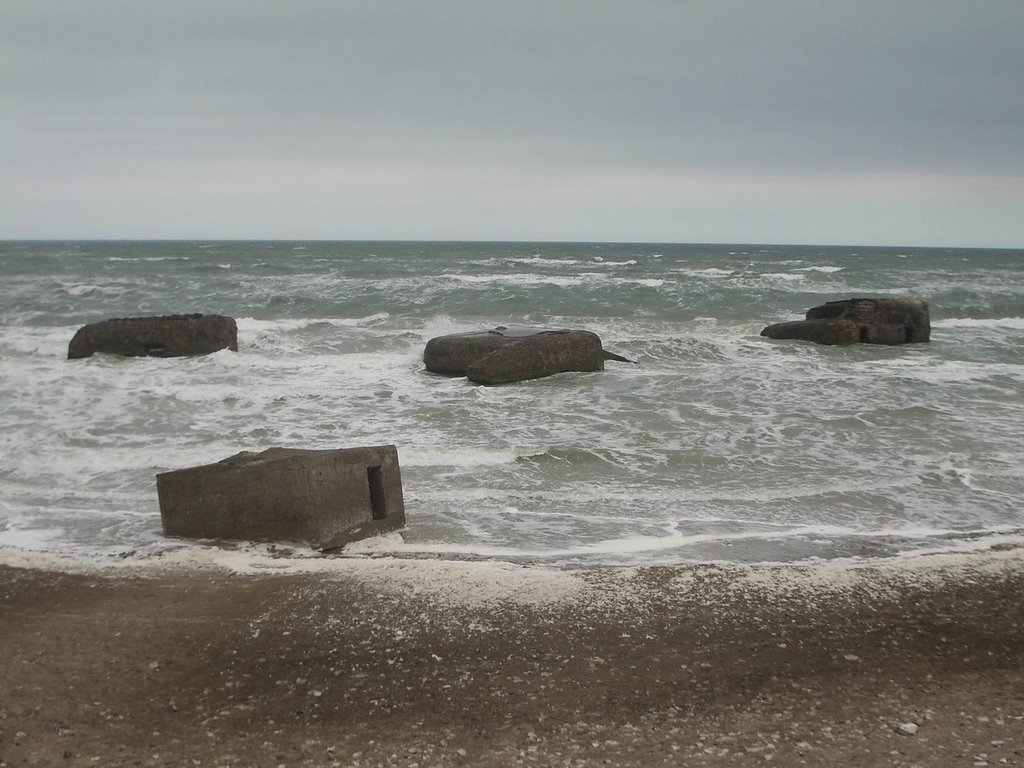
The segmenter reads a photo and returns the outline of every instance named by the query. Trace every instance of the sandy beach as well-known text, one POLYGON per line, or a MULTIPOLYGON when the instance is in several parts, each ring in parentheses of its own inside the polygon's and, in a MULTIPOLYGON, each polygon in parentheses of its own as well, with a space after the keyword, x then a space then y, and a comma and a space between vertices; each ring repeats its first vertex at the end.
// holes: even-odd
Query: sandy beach
POLYGON ((868 566, 762 567, 716 566, 557 571, 495 563, 367 558, 237 567, 230 562, 82 570, 7 552, 0 572, 0 766, 443 766, 568 765, 994 766, 1024 764, 1024 548, 1005 545, 982 553, 923 557, 868 566))

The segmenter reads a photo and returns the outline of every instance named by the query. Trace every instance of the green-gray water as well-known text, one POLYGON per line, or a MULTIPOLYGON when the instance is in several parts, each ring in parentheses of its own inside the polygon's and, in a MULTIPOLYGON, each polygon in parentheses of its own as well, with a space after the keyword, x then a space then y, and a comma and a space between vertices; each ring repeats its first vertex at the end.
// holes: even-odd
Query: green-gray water
POLYGON ((561 564, 682 562, 696 560, 787 561, 978 547, 1024 531, 1024 440, 1024 252, 943 249, 531 243, 0 242, 0 545, 89 557, 146 557, 187 544, 162 537, 153 474, 277 445, 319 448, 394 443, 399 447, 409 523, 405 531, 372 544, 374 551, 493 557, 561 564), (640 363, 492 388, 427 374, 421 364, 423 345, 432 336, 501 324, 585 328, 599 333, 606 347, 640 363), (105 318, 198 311, 237 317, 240 351, 186 359, 65 358, 68 342, 78 326, 105 318), (830 347, 761 338, 763 325, 799 317, 813 304, 854 296, 923 298, 931 304, 932 343, 919 345, 830 347))

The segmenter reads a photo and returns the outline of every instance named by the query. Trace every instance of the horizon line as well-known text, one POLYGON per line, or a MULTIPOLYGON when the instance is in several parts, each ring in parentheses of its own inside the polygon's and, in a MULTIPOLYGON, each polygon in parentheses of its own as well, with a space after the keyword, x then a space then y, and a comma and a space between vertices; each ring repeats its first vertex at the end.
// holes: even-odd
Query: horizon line
POLYGON ((630 245, 699 246, 728 246, 747 247, 751 246, 790 247, 921 249, 936 250, 1024 250, 1024 246, 934 245, 915 245, 903 243, 885 244, 808 242, 702 241, 531 239, 518 239, 396 238, 350 238, 240 237, 182 237, 0 237, 0 243, 93 242, 139 242, 254 243, 383 243, 526 244, 630 245))

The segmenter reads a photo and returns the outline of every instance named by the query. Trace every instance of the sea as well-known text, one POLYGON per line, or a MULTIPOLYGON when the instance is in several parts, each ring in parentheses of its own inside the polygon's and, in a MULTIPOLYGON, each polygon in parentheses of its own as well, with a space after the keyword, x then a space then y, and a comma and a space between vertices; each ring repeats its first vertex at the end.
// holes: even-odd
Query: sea
POLYGON ((406 528, 329 555, 483 559, 564 567, 695 563, 812 563, 968 551, 1022 540, 1024 524, 1024 250, 735 245, 521 242, 0 241, 0 550, 90 561, 152 562, 186 548, 232 548, 288 558, 329 557, 296 543, 259 544, 184 541, 162 534, 155 474, 276 446, 322 449, 388 444, 398 447, 407 517, 406 528), (636 362, 494 387, 428 373, 422 364, 423 347, 432 337, 502 325, 593 330, 607 349, 636 362), (104 319, 195 312, 230 315, 238 321, 239 348, 196 358, 67 358, 67 345, 79 326, 104 319), (931 343, 832 347, 759 336, 766 324, 799 319, 813 305, 851 297, 915 297, 929 302, 931 343))

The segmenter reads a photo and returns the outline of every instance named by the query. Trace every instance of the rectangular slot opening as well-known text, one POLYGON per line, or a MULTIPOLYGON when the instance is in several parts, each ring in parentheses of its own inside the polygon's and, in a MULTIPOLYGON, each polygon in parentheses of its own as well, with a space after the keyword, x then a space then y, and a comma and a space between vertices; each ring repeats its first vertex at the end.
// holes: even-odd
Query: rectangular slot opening
POLYGON ((905 329, 904 339, 906 343, 911 343, 914 339, 914 328, 908 325, 905 329))
POLYGON ((367 468, 367 477, 369 489, 372 519, 376 520, 385 519, 387 516, 387 511, 383 480, 381 466, 371 466, 367 468))
POLYGON ((869 343, 869 328, 861 326, 859 330, 859 341, 862 343, 869 343))

